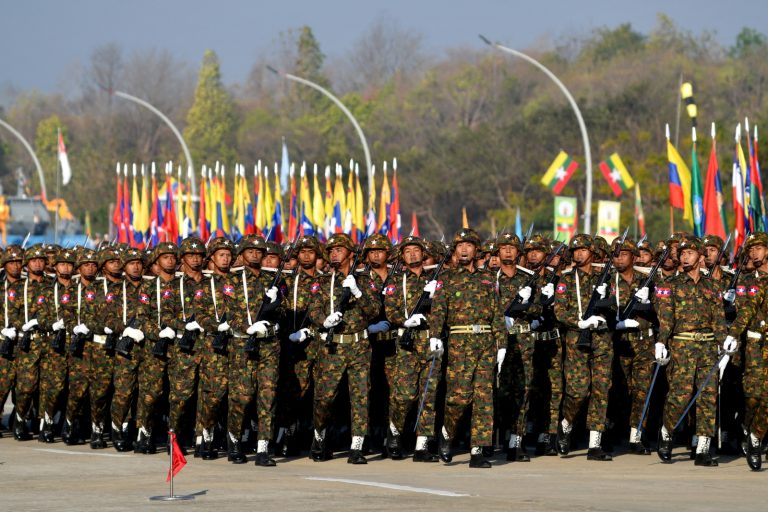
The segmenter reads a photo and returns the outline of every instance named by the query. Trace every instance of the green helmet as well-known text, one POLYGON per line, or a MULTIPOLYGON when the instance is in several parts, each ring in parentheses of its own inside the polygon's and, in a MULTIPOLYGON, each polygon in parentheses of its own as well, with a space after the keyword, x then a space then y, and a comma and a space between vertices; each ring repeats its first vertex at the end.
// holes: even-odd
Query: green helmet
POLYGON ((336 233, 329 238, 326 244, 326 250, 329 251, 334 247, 338 247, 339 246, 347 248, 350 252, 355 252, 356 248, 350 236, 344 233, 336 233))
POLYGON ((455 233, 452 240, 452 246, 455 248, 458 244, 462 242, 466 242, 474 244, 478 249, 481 247, 482 242, 481 238, 478 233, 474 230, 470 228, 463 228, 455 233))
POLYGON ((211 240, 208 247, 208 257, 213 256, 217 251, 222 249, 227 250, 234 256, 234 243, 225 237, 218 237, 211 240))
POLYGON ((594 243, 591 235, 585 233, 581 233, 574 236, 571 240, 569 244, 569 248, 571 251, 584 248, 592 251, 593 249, 594 243))
POLYGON ((181 243, 179 252, 179 256, 183 256, 186 254, 197 254, 205 256, 206 252, 205 244, 200 238, 194 237, 187 237, 181 243))
POLYGON ((745 245, 745 249, 748 249, 754 246, 761 245, 768 247, 768 234, 761 231, 751 233, 747 238, 745 245))

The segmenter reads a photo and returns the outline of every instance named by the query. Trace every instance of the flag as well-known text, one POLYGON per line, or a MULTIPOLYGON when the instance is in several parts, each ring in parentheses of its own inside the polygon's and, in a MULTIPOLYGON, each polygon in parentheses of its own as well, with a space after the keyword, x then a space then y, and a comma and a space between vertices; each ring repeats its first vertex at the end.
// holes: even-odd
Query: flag
POLYGON ((272 217, 272 222, 271 227, 272 235, 270 239, 279 244, 283 243, 282 218, 282 194, 280 184, 280 180, 277 174, 277 170, 275 167, 275 200, 274 213, 272 217))
POLYGON ((118 236, 118 241, 121 243, 125 243, 128 241, 123 239, 124 231, 122 228, 123 223, 122 216, 123 205, 122 196, 122 189, 120 179, 120 163, 117 164, 116 183, 116 197, 115 208, 114 206, 112 221, 118 236))
POLYGON ((617 153, 613 153, 607 160, 599 163, 599 167, 602 173, 616 197, 620 197, 623 192, 631 189, 634 185, 634 181, 617 153))
POLYGON ((314 166, 313 186, 312 205, 312 214, 311 216, 314 224, 318 231, 321 230, 325 222, 325 214, 323 201, 323 197, 321 192, 317 175, 318 171, 317 163, 314 166))
POLYGON ((399 189, 397 177, 396 163, 393 173, 392 184, 392 198, 390 206, 390 230, 389 232, 390 240, 393 244, 401 242, 401 217, 399 195, 399 189))
POLYGON ((739 162, 738 141, 734 157, 732 176, 732 192, 734 211, 734 247, 739 247, 744 240, 746 235, 745 202, 743 180, 743 174, 739 162))
POLYGON ((176 434, 172 432, 170 434, 171 438, 172 452, 171 468, 169 469, 166 481, 170 481, 172 477, 175 477, 187 463, 186 459, 177 442, 176 434))
POLYGON ((568 154, 561 150, 542 178, 541 183, 552 190, 554 194, 559 194, 567 183, 579 165, 568 154))
POLYGON ((691 195, 691 174, 687 166, 676 149, 667 137, 667 153, 668 159, 669 183, 670 205, 674 208, 683 209, 683 219, 688 221, 692 225, 693 221, 691 195))
POLYGON ((598 235, 604 237, 609 244, 619 235, 620 223, 620 213, 621 203, 617 201, 599 201, 598 206, 598 235))
POLYGON ((66 185, 70 182, 71 178, 71 168, 69 163, 65 145, 63 137, 60 128, 58 131, 58 160, 61 168, 62 178, 62 185, 66 185))
POLYGON ((758 133, 757 126, 754 126, 754 136, 751 148, 751 160, 752 162, 751 167, 753 170, 759 193, 759 197, 763 219, 763 224, 764 228, 768 228, 768 211, 766 209, 759 162, 758 153, 758 133))
POLYGON ((141 187, 140 214, 139 212, 140 220, 138 224, 142 233, 145 242, 149 241, 148 240, 150 203, 149 200, 149 190, 148 177, 146 173, 145 167, 142 163, 141 170, 141 180, 142 184, 141 187))
POLYGON ((515 233, 519 240, 522 240, 523 236, 522 219, 521 221, 520 209, 518 206, 516 209, 515 229, 515 233))
POLYGON ((127 177, 127 164, 124 168, 123 195, 123 227, 125 234, 126 243, 130 244, 133 248, 135 243, 133 239, 133 213, 131 207, 131 197, 129 193, 127 177))
POLYGON ((282 189, 288 189, 288 184, 291 165, 288 153, 287 146, 283 138, 282 145, 282 150, 280 171, 280 175, 279 179, 282 189))
MULTIPOLYGON (((568 243, 575 233, 577 226, 577 199, 574 197, 555 196, 554 205, 554 236, 555 240, 568 243)), ((522 224, 519 217, 519 209, 518 212, 518 220, 516 228, 518 232, 518 238, 522 239, 523 235, 522 230, 522 224)))
POLYGON ((704 212, 704 232, 708 235, 716 235, 723 239, 726 238, 725 218, 722 209, 722 188, 716 150, 716 141, 713 136, 712 143, 707 169, 707 174, 705 179, 703 204, 704 212))
POLYGON ((152 170, 152 208, 150 214, 150 228, 149 245, 154 246, 158 244, 161 238, 161 231, 164 231, 162 227, 164 223, 163 213, 159 197, 155 173, 155 168, 153 163, 152 170))
POLYGON ((761 180, 757 166, 753 146, 749 132, 748 122, 745 118, 746 137, 748 148, 749 158, 746 162, 748 181, 750 185, 749 192, 749 197, 744 198, 748 201, 749 207, 749 214, 752 231, 762 231, 765 229, 764 222, 764 213, 762 201, 763 193, 761 180))
POLYGON ((380 200, 379 217, 377 221, 379 233, 388 236, 390 225, 390 218, 389 220, 391 194, 388 181, 386 163, 385 164, 383 170, 383 177, 380 200))
POLYGON ((704 235, 704 220, 703 197, 701 178, 701 173, 696 152, 696 148, 695 127, 692 144, 691 187, 691 193, 694 228, 694 235, 700 237, 704 235))
POLYGON ((132 246, 143 248, 144 239, 143 238, 141 222, 141 213, 142 209, 138 189, 136 175, 136 167, 134 163, 132 171, 132 184, 131 207, 132 212, 134 213, 132 221, 133 235, 133 241, 132 246))
POLYGON ((208 240, 210 234, 208 221, 206 215, 206 194, 207 196, 206 187, 205 169, 203 169, 200 182, 199 194, 198 215, 198 232, 200 237, 204 242, 208 240))
POLYGON ((467 229, 470 227, 469 226, 466 209, 465 207, 462 207, 462 227, 463 229, 467 229))
POLYGON ((295 166, 292 165, 289 172, 290 191, 289 196, 289 220, 288 233, 292 236, 298 229, 300 220, 297 202, 297 195, 295 175, 295 166))
POLYGON ((647 234, 646 231, 645 218, 643 209, 639 183, 637 183, 635 189, 635 216, 637 220, 639 236, 644 236, 647 234))
POLYGON ((416 211, 412 212, 411 231, 412 236, 420 237, 420 235, 417 218, 416 211))
POLYGON ((362 239, 364 231, 366 231, 365 226, 365 220, 363 212, 365 208, 363 202, 363 194, 360 182, 359 173, 359 168, 356 164, 355 169, 355 209, 353 213, 353 223, 355 226, 357 233, 358 240, 362 239))
POLYGON ((173 196, 173 191, 171 179, 172 166, 166 173, 164 225, 165 232, 164 241, 178 243, 179 232, 178 219, 176 208, 173 196))

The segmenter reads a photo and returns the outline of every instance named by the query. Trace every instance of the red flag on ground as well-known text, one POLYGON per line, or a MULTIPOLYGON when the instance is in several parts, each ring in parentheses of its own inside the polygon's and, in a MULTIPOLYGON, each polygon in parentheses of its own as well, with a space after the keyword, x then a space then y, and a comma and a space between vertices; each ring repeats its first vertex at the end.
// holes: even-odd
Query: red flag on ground
POLYGON ((171 432, 172 454, 171 469, 169 469, 166 481, 170 481, 171 477, 175 477, 179 472, 187 463, 186 459, 181 450, 177 442, 176 435, 175 433, 171 432))

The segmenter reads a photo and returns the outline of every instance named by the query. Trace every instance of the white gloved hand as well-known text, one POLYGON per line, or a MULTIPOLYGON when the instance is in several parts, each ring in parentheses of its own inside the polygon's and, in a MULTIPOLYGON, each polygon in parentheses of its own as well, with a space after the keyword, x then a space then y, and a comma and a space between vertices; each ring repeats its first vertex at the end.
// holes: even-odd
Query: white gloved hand
POLYGON ((719 380, 722 380, 725 369, 728 364, 730 359, 730 355, 726 354, 721 359, 718 363, 719 371, 719 380))
POLYGON ((88 335, 90 331, 86 325, 82 323, 80 323, 73 328, 73 333, 75 334, 88 335))
POLYGON ((603 283, 596 288, 596 290, 600 296, 601 299, 605 299, 607 295, 607 283, 603 283))
POLYGON ((502 366, 506 356, 507 350, 506 348, 500 348, 497 352, 497 359, 496 357, 497 365, 497 370, 499 374, 501 371, 502 366))
POLYGON ((351 273, 345 277, 345 278, 342 282, 342 287, 348 288, 354 297, 359 299, 363 295, 359 288, 353 275, 351 273))
POLYGON ((270 326, 270 323, 267 321, 257 321, 249 326, 246 331, 247 335, 252 335, 256 333, 263 335, 267 333, 270 326))
POLYGON ((305 341, 309 336, 311 332, 309 328, 303 328, 289 335, 289 340, 293 342, 299 343, 305 341))
POLYGON ((730 289, 725 292, 723 296, 723 300, 732 303, 735 301, 736 296, 736 292, 734 289, 730 289))
POLYGON ((159 336, 160 338, 171 339, 175 338, 176 334, 175 330, 169 327, 165 327, 159 332, 159 336))
POLYGON ((521 303, 523 304, 527 304, 530 299, 532 292, 532 291, 531 287, 527 286, 526 286, 519 290, 517 295, 521 298, 521 303))
POLYGON ((26 332, 33 328, 33 327, 37 327, 39 324, 37 319, 33 319, 23 324, 22 329, 22 331, 26 332))
POLYGON ((422 323, 426 324, 427 322, 425 317, 423 314, 417 313, 408 318, 404 323, 405 328, 416 328, 423 324, 422 323))
POLYGON ((530 322, 530 326, 531 330, 535 330, 539 328, 541 326, 541 322, 539 319, 535 319, 530 322))
POLYGON ((598 327, 601 323, 605 325, 606 321, 602 316, 593 315, 588 318, 584 320, 579 320, 577 325, 579 329, 594 329, 598 327))
POLYGON ((335 326, 342 322, 343 313, 337 311, 328 316, 323 323, 324 328, 330 328, 335 326))
POLYGON ((640 303, 644 304, 648 304, 650 302, 649 299, 649 288, 646 286, 637 290, 634 295, 640 303))
POLYGON ((274 286, 270 287, 265 293, 266 296, 270 299, 270 303, 274 303, 277 299, 278 293, 278 288, 274 286))
POLYGON ((134 328, 130 327, 126 327, 123 332, 122 335, 124 338, 125 336, 129 337, 138 343, 144 339, 144 334, 141 330, 134 328))
POLYGON ((553 283, 548 283, 548 284, 544 286, 541 290, 541 294, 546 297, 550 298, 554 295, 555 289, 555 287, 553 283))
POLYGON ((636 328, 640 325, 638 321, 630 318, 619 321, 616 326, 616 330, 623 330, 636 328))
POLYGON ((192 331, 196 330, 198 331, 202 331, 202 327, 200 325, 197 321, 193 321, 185 324, 185 330, 192 331))
POLYGON ((438 338, 430 338, 430 352, 437 357, 441 357, 444 351, 443 342, 438 338))
POLYGON ((218 325, 217 330, 219 332, 224 332, 230 330, 230 326, 226 321, 218 325))
POLYGON ((0 330, 0 334, 1 334, 5 337, 11 340, 15 338, 17 334, 16 329, 12 327, 7 327, 0 330))
POLYGON ((368 334, 375 334, 380 333, 387 332, 391 326, 389 322, 385 320, 372 324, 367 328, 368 334))
POLYGON ((103 330, 104 333, 108 335, 113 333, 112 329, 111 329, 108 327, 104 327, 103 330))
POLYGON ((62 319, 58 320, 52 324, 52 329, 55 333, 56 332, 63 329, 64 327, 64 321, 65 320, 62 319))
POLYGON ((508 316, 504 316, 505 325, 508 331, 511 330, 515 322, 515 318, 508 316))
POLYGON ((658 341, 655 345, 655 358, 656 362, 662 366, 664 366, 670 362, 670 356, 668 350, 664 344, 658 341))
POLYGON ((732 354, 737 350, 738 344, 737 340, 732 336, 728 335, 723 343, 723 350, 728 354, 732 354))
POLYGON ((431 280, 424 286, 423 290, 424 292, 428 292, 430 294, 430 298, 433 298, 437 288, 437 281, 435 280, 431 280))

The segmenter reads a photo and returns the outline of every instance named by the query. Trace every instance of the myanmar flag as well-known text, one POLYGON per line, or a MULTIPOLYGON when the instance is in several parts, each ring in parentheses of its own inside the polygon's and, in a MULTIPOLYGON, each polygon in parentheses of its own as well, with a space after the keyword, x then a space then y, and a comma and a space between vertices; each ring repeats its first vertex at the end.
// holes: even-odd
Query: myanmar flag
POLYGON ((629 190, 634 186, 634 182, 632 178, 617 153, 613 153, 606 161, 600 162, 599 167, 615 196, 620 197, 623 192, 629 190))
POLYGON ((541 183, 552 190, 556 194, 560 193, 578 167, 578 163, 573 160, 568 154, 561 150, 542 178, 541 183))

